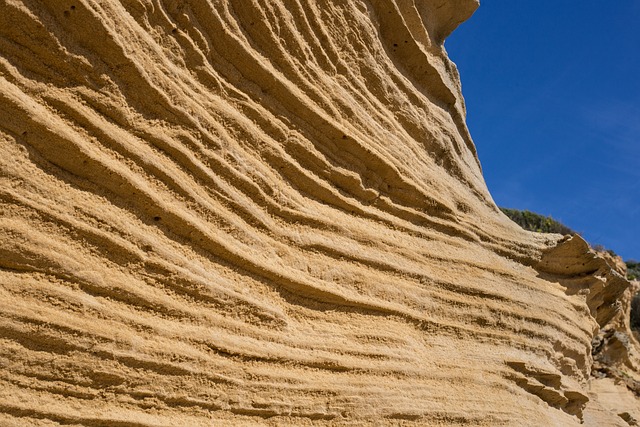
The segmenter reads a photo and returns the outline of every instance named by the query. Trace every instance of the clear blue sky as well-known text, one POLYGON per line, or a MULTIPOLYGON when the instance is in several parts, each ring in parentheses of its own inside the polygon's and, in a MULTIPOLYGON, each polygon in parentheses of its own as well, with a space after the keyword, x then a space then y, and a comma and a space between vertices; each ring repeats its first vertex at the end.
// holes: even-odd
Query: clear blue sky
POLYGON ((592 244, 601 244, 627 259, 640 259, 640 0, 538 0, 534 1, 482 0, 480 9, 448 38, 444 46, 460 71, 467 108, 467 121, 478 150, 486 181, 498 206, 530 210, 552 216, 580 233, 592 244))

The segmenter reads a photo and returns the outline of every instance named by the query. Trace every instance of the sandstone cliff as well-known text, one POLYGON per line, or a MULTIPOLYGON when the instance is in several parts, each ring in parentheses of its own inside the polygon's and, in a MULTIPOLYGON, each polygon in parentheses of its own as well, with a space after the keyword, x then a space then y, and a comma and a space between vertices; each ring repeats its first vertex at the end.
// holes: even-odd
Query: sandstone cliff
POLYGON ((592 339, 620 312, 618 301, 629 283, 580 239, 524 232, 496 208, 487 190, 465 119, 458 72, 443 48, 444 38, 475 11, 477 0, 64 0, 0 0, 0 425, 164 426, 281 425, 627 425, 640 416, 631 409, 620 415, 592 390, 592 339))

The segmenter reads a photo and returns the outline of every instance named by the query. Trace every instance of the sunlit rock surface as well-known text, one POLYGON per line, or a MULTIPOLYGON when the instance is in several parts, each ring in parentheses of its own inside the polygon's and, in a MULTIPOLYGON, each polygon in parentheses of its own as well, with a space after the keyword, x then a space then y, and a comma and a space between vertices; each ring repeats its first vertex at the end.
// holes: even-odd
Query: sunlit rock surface
POLYGON ((444 38, 478 7, 475 0, 174 0, 90 1, 0 0, 0 425, 167 426, 256 425, 580 425, 627 425, 628 421, 600 402, 592 384, 592 339, 616 316, 627 281, 579 238, 526 233, 500 213, 489 195, 467 127, 458 74, 443 47, 444 38))

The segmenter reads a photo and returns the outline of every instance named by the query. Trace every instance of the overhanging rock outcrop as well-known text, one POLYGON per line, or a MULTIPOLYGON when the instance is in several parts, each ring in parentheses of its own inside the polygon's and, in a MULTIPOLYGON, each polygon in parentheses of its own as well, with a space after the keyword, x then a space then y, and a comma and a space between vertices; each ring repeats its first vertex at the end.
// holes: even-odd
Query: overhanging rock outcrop
POLYGON ((252 425, 576 425, 595 421, 624 426, 624 418, 605 409, 589 391, 594 333, 613 316, 617 296, 626 285, 582 245, 522 230, 499 212, 489 195, 467 127, 458 74, 443 47, 444 38, 478 6, 474 0, 378 0, 362 1, 286 0, 100 1, 2 0, 0 10, 0 425, 169 426, 252 425))
POLYGON ((537 268, 546 280, 557 281, 567 288, 567 293, 572 295, 578 293, 584 295, 592 317, 596 320, 599 327, 605 327, 621 310, 620 300, 625 290, 630 286, 623 272, 616 271, 615 266, 603 256, 591 250, 588 244, 578 235, 566 237, 556 246, 544 251, 537 268))

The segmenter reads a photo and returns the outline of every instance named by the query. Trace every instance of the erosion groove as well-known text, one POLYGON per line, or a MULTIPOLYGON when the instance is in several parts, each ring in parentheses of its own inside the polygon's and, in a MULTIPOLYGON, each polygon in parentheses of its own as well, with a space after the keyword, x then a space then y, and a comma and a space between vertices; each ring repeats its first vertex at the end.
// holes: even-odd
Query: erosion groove
MULTIPOLYGON (((465 108, 458 73, 443 47, 444 38, 477 9, 477 0, 113 0, 0 0, 0 425, 165 426, 258 425, 533 425, 614 425, 626 418, 603 408, 590 390, 593 336, 615 318, 627 281, 579 238, 528 233, 507 219, 490 199, 465 119, 465 108)), ((603 355, 609 357, 616 336, 613 330, 602 338, 603 355)), ((631 348, 629 339, 617 338, 618 347, 631 348)))

